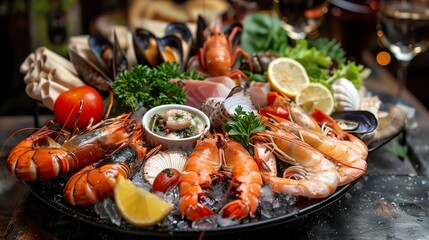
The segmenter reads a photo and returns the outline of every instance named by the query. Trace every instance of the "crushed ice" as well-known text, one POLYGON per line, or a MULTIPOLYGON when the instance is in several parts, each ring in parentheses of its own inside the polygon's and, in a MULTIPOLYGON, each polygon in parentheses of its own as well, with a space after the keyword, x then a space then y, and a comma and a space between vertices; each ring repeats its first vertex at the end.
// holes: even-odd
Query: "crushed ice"
POLYGON ((115 204, 111 198, 106 198, 108 199, 105 199, 101 202, 94 204, 94 208, 97 214, 99 215, 101 219, 106 219, 110 220, 110 222, 118 226, 120 226, 122 217, 121 216, 117 209, 115 204))
MULTIPOLYGON (((240 220, 228 218, 224 218, 217 213, 221 207, 235 198, 232 192, 225 196, 228 188, 228 181, 223 181, 213 185, 212 189, 206 190, 214 198, 206 197, 203 199, 203 203, 213 209, 216 214, 197 221, 191 222, 181 217, 179 210, 179 193, 178 186, 169 189, 165 194, 161 193, 157 193, 160 197, 173 204, 174 208, 170 214, 162 222, 158 224, 159 227, 170 230, 189 230, 193 229, 202 230, 206 230, 221 227, 226 227, 249 222, 253 216, 240 220)), ((287 214, 294 214, 300 210, 295 207, 298 198, 290 195, 284 194, 274 193, 269 185, 264 185, 261 189, 261 193, 258 211, 254 215, 260 215, 260 220, 283 216, 287 214)), ((121 226, 121 217, 112 198, 109 198, 99 203, 95 204, 95 210, 101 219, 106 219, 117 226, 121 226)), ((140 170, 132 179, 133 183, 150 191, 151 185, 144 180, 140 170)))

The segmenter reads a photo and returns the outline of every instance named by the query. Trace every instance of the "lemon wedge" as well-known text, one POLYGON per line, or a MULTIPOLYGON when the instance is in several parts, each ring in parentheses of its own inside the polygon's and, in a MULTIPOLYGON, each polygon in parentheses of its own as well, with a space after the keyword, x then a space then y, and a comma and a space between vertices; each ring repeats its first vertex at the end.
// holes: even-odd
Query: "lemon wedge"
POLYGON ((273 90, 286 94, 286 96, 293 98, 303 87, 310 83, 307 73, 302 64, 293 59, 285 57, 281 57, 274 60, 269 64, 267 72, 267 78, 270 83, 273 90))
POLYGON ((156 195, 134 184, 131 180, 127 179, 120 175, 117 180, 114 190, 114 200, 117 207, 123 218, 130 223, 137 226, 141 226, 145 227, 152 226, 164 220, 173 209, 173 205, 156 195))
POLYGON ((319 83, 310 83, 302 88, 298 93, 295 98, 296 104, 300 105, 303 109, 309 113, 313 112, 314 109, 317 108, 327 114, 331 114, 334 108, 334 99, 331 93, 327 87, 319 83))

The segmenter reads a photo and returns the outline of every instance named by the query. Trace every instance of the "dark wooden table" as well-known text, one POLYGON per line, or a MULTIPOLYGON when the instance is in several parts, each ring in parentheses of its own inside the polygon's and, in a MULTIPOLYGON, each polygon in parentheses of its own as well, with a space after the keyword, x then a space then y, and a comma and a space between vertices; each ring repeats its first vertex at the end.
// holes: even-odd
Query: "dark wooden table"
MULTIPOLYGON (((405 140, 409 147, 408 156, 403 159, 397 157, 389 151, 392 142, 369 154, 368 161, 368 172, 341 199, 316 212, 310 214, 293 221, 264 228, 252 229, 242 232, 229 233, 221 236, 206 234, 203 238, 210 239, 254 239, 255 234, 275 239, 429 239, 429 172, 428 167, 429 159, 429 112, 407 91, 402 102, 415 110, 415 115, 411 121, 413 125, 408 127, 405 134, 398 135, 398 139, 405 140)), ((151 239, 155 236, 139 236, 111 230, 78 220, 71 216, 62 213, 51 207, 34 195, 30 193, 28 188, 21 182, 15 180, 5 169, 5 157, 9 149, 16 143, 13 139, 7 141, 0 157, 0 235, 5 239, 79 239, 83 238, 110 239, 151 239)), ((384 102, 392 101, 391 96, 396 92, 393 77, 386 71, 375 64, 371 55, 365 54, 366 65, 374 70, 366 85, 373 91, 377 93, 384 102)), ((30 115, 20 117, 0 117, 1 143, 5 141, 8 136, 17 129, 33 126, 33 119, 30 115)), ((183 238, 173 234, 165 237, 183 238)), ((41 122, 52 116, 42 116, 41 122)))

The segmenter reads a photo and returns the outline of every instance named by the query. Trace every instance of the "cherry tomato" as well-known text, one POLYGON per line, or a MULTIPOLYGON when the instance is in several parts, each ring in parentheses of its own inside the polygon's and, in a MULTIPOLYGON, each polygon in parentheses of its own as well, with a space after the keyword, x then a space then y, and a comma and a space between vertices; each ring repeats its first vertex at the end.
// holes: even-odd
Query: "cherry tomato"
POLYGON ((177 170, 173 168, 167 168, 158 173, 158 174, 155 178, 152 187, 152 192, 154 192, 158 191, 164 193, 169 189, 174 186, 178 184, 181 176, 181 173, 177 170))
POLYGON ((269 105, 260 109, 260 112, 263 116, 270 117, 268 114, 271 114, 285 119, 288 118, 289 114, 289 111, 285 107, 277 105, 269 105))
POLYGON ((59 124, 67 129, 71 130, 77 118, 80 106, 80 101, 83 101, 81 114, 80 114, 77 126, 80 129, 84 129, 89 123, 91 118, 94 118, 93 123, 96 123, 100 121, 103 115, 104 107, 102 96, 98 92, 97 90, 89 86, 81 86, 64 92, 59 95, 54 104, 53 112, 56 119, 59 124))

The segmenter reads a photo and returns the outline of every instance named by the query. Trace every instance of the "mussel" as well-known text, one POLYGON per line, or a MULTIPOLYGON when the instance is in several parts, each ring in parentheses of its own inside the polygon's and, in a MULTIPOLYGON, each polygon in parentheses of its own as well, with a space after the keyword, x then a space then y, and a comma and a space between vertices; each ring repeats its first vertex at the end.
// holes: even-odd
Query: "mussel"
POLYGON ((80 75, 83 81, 89 85, 92 86, 101 91, 109 91, 113 84, 113 80, 108 76, 94 63, 88 60, 88 58, 83 57, 79 54, 77 50, 73 48, 69 48, 69 55, 70 59, 79 75, 80 75))
POLYGON ((174 35, 180 38, 182 43, 183 55, 182 54, 183 62, 185 65, 191 55, 192 48, 193 42, 194 44, 192 33, 185 23, 178 22, 174 22, 167 25, 164 31, 164 32, 166 36, 170 35, 174 35))
POLYGON ((119 45, 116 33, 114 33, 114 40, 113 44, 109 39, 101 35, 90 35, 86 46, 69 46, 69 53, 70 59, 80 76, 85 82, 101 91, 108 91, 113 84, 113 82, 117 75, 128 69, 128 63, 125 55, 119 45))
POLYGON ((377 128, 378 124, 378 120, 374 114, 368 111, 363 111, 360 110, 356 111, 338 111, 331 114, 331 117, 336 120, 339 126, 345 131, 355 134, 365 134, 373 132, 377 128))
MULTIPOLYGON (((268 52, 260 52, 250 55, 253 67, 253 73, 255 73, 262 74, 268 70, 268 67, 269 63, 278 57, 276 54, 268 52)), ((248 62, 247 59, 242 59, 240 67, 241 70, 245 70, 250 71, 250 67, 248 62)))
POLYGON ((110 78, 115 79, 117 75, 128 69, 128 65, 127 60, 124 53, 119 44, 116 33, 115 31, 113 37, 114 37, 113 42, 103 36, 98 34, 90 36, 88 40, 88 44, 96 59, 97 59, 98 65, 110 78))

